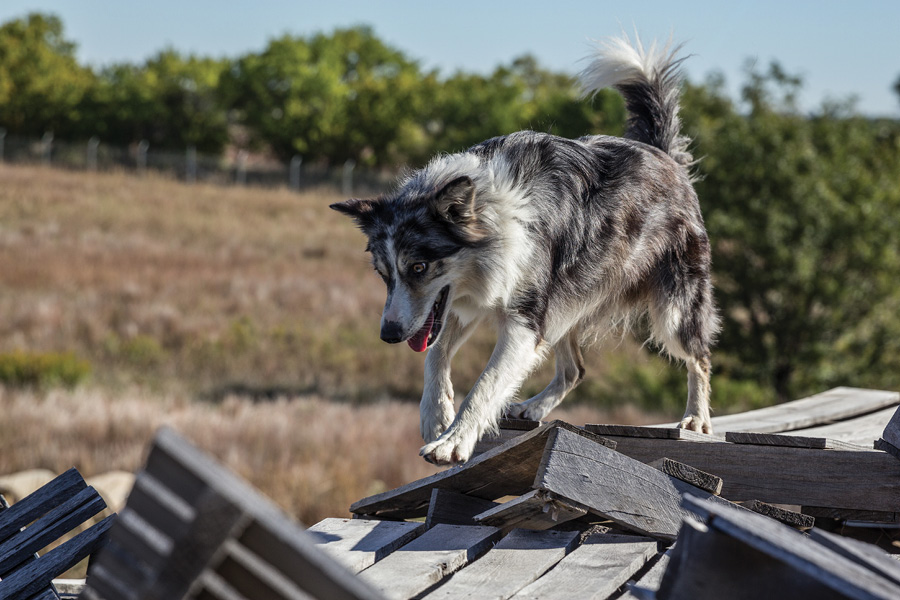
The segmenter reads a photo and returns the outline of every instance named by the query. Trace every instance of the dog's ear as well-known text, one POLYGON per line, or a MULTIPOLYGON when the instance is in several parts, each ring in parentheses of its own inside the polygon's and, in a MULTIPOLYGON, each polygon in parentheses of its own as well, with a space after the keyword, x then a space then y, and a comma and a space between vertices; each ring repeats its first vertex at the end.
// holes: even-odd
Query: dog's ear
POLYGON ((432 207, 440 217, 458 226, 465 227, 473 224, 476 219, 475 197, 476 193, 474 182, 468 176, 461 176, 448 183, 434 196, 432 207))
POLYGON ((350 199, 345 201, 331 204, 330 208, 353 218, 360 227, 363 227, 371 221, 378 199, 350 199))

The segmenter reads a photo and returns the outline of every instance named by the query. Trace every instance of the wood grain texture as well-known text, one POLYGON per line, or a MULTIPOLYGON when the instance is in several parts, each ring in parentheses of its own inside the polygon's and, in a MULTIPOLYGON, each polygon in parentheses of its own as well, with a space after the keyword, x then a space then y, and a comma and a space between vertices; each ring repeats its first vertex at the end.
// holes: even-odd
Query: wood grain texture
POLYGON ((810 397, 752 411, 731 415, 716 417, 712 419, 713 430, 719 434, 730 431, 740 431, 764 433, 772 433, 783 432, 822 425, 848 419, 900 404, 900 393, 896 392, 845 387, 839 387, 810 397))
POLYGON ((520 495, 530 490, 549 433, 557 429, 563 429, 592 440, 599 444, 615 445, 601 437, 560 421, 555 421, 525 433, 472 459, 467 463, 386 492, 363 499, 351 505, 350 510, 354 513, 404 519, 426 516, 432 489, 446 489, 484 499, 492 500, 509 495, 520 495))
POLYGON ((886 425, 882 433, 881 438, 888 442, 897 448, 900 448, 900 408, 894 412, 894 413, 886 425))
POLYGON ((820 437, 811 437, 788 434, 738 432, 727 432, 725 436, 726 441, 738 444, 763 445, 817 449, 850 450, 861 450, 872 449, 872 446, 866 447, 858 444, 820 437))
POLYGON ((360 578, 387 598, 404 600, 425 592, 488 550, 500 538, 501 531, 491 527, 446 525, 438 524, 414 540, 360 573, 360 578))
POLYGON ((835 551, 849 559, 869 569, 890 580, 900 586, 900 561, 885 552, 880 548, 871 544, 818 529, 813 529, 809 533, 811 539, 835 551))
POLYGON ((421 534, 426 528, 426 524, 415 522, 400 522, 373 520, 328 518, 314 525, 307 530, 317 542, 320 549, 354 573, 362 571, 421 534))
POLYGON ((721 441, 722 437, 697 432, 681 428, 675 427, 634 426, 626 425, 596 424, 587 424, 583 427, 588 431, 604 436, 641 437, 659 439, 673 439, 697 441, 721 441))
POLYGON ((534 490, 526 494, 491 508, 475 516, 474 519, 480 524, 497 527, 506 530, 513 528, 518 528, 532 530, 546 530, 575 519, 585 516, 588 512, 586 508, 552 493, 541 490, 534 490))
POLYGON ((0 513, 0 541, 5 540, 42 515, 63 503, 74 495, 87 487, 81 475, 73 468, 65 472, 0 513))
POLYGON ((513 596, 514 600, 571 600, 606 599, 640 570, 657 552, 657 542, 648 538, 610 534, 594 534, 564 558, 548 573, 513 596))
POLYGON ((667 458, 663 458, 654 461, 649 465, 670 476, 692 485, 714 495, 720 495, 723 484, 723 480, 717 476, 695 468, 689 465, 667 458))
POLYGON ((881 436, 885 427, 897 410, 896 406, 889 407, 867 414, 840 421, 791 431, 791 435, 797 435, 809 437, 819 437, 859 444, 870 448, 873 442, 881 436))
POLYGON ((665 552, 658 553, 652 560, 651 567, 645 572, 641 574, 635 579, 629 581, 626 589, 622 596, 616 600, 635 600, 639 598, 646 598, 650 594, 655 594, 658 590, 670 560, 675 544, 665 552))
POLYGON ((852 451, 841 452, 768 446, 755 446, 726 443, 702 443, 686 441, 612 437, 618 442, 617 451, 645 463, 667 457, 717 475, 723 479, 722 496, 734 501, 759 500, 769 503, 895 512, 900 511, 900 462, 892 456, 876 451, 852 451))
MULTIPOLYGON (((687 514, 681 507, 682 494, 693 494, 708 499, 711 495, 624 455, 563 429, 555 429, 550 435, 541 465, 534 482, 534 488, 549 491, 586 507, 593 513, 611 520, 620 526, 642 534, 665 540, 673 540, 677 534, 682 518, 687 514)), ((683 444, 689 442, 640 438, 623 438, 655 443, 667 441, 673 444, 683 444)))
POLYGON ((807 506, 801 506, 801 512, 817 519, 853 520, 889 524, 900 523, 900 513, 894 512, 861 510, 834 508, 829 507, 807 506))
POLYGON ((505 600, 537 579, 561 560, 577 542, 578 531, 538 531, 517 529, 507 535, 481 558, 454 575, 434 591, 424 597, 430 600, 474 598, 489 600, 505 600))
POLYGON ((425 523, 427 529, 435 525, 441 523, 457 525, 479 525, 474 516, 497 506, 499 503, 447 490, 433 488, 425 523))
POLYGON ((798 512, 789 510, 763 502, 756 500, 752 500, 741 503, 742 506, 752 511, 774 519, 789 526, 799 529, 811 529, 815 524, 815 520, 812 516, 798 512))
MULTIPOLYGON (((708 530, 720 532, 735 541, 789 567, 791 576, 784 578, 798 580, 803 575, 844 596, 858 598, 900 598, 900 586, 810 538, 804 534, 761 515, 717 504, 698 502, 690 497, 685 497, 685 507, 694 512, 706 516, 708 530)), ((742 578, 748 579, 752 572, 746 563, 739 565, 742 578)), ((694 561, 699 557, 691 555, 689 543, 679 549, 694 561)), ((710 551, 720 555, 725 555, 725 547, 710 546, 710 551)), ((690 571, 695 565, 691 564, 685 570, 690 571)), ((667 574, 664 584, 670 579, 667 574)), ((679 537, 678 546, 683 543, 679 537)))

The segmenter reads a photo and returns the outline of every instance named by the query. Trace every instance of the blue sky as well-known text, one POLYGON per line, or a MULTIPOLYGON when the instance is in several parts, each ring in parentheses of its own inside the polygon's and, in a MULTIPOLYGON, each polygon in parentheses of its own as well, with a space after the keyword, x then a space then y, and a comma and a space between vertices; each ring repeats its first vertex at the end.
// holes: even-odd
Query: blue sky
POLYGON ((378 36, 428 67, 439 68, 445 75, 457 69, 484 72, 523 53, 533 53, 544 66, 575 73, 580 67, 579 59, 588 52, 588 40, 637 29, 644 39, 674 35, 693 55, 684 67, 692 80, 699 81, 712 71, 724 72, 729 90, 736 94, 748 59, 763 68, 775 58, 789 71, 804 77, 803 106, 814 110, 824 98, 841 99, 856 95, 859 109, 868 114, 900 117, 900 100, 891 87, 900 75, 900 0, 860 1, 852 2, 791 0, 750 2, 656 1, 606 2, 602 1, 520 0, 515 2, 455 0, 451 2, 352 0, 285 1, 171 0, 130 1, 74 0, 1 0, 0 22, 34 11, 54 12, 64 19, 67 38, 77 42, 79 60, 97 66, 119 61, 139 62, 166 46, 203 55, 232 56, 263 49, 268 39, 287 33, 302 35, 360 24, 370 24, 378 36))

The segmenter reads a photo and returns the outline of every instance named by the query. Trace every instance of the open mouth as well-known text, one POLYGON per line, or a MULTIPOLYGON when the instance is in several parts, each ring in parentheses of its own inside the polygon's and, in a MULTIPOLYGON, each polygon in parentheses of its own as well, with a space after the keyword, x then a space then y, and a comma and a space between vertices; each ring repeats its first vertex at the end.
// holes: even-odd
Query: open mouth
POLYGON ((416 352, 423 352, 436 341, 441 330, 449 292, 449 285, 443 288, 439 293, 421 329, 416 332, 412 337, 407 340, 408 345, 416 352))

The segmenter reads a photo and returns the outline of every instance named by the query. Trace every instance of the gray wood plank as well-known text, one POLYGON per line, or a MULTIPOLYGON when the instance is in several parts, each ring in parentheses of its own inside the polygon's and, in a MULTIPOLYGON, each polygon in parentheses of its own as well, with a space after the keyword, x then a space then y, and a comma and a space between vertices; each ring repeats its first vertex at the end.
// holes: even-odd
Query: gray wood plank
POLYGON ((475 516, 474 520, 481 524, 496 527, 506 530, 517 528, 532 530, 546 530, 575 519, 585 516, 588 512, 586 508, 554 494, 543 490, 535 490, 496 506, 475 516))
POLYGON ((637 426, 606 424, 587 424, 583 427, 588 431, 604 436, 641 437, 659 439, 675 439, 697 441, 721 441, 721 436, 710 435, 676 427, 637 426))
POLYGON ((713 430, 719 433, 731 431, 742 431, 764 433, 775 433, 811 427, 848 419, 900 404, 900 393, 896 392, 845 387, 839 387, 810 397, 752 411, 731 415, 716 417, 712 419, 713 430))
POLYGON ((791 448, 772 446, 748 446, 721 442, 707 443, 673 440, 650 440, 638 438, 612 437, 618 442, 617 451, 645 463, 667 457, 717 475, 723 479, 722 496, 734 501, 757 499, 768 503, 896 512, 900 511, 900 462, 892 456, 876 451, 836 451, 791 448))
POLYGON ((900 513, 895 512, 875 511, 834 508, 829 507, 807 506, 801 506, 801 512, 817 519, 853 520, 889 524, 900 523, 900 513))
POLYGON ((426 516, 432 488, 446 489, 489 500, 493 500, 508 495, 520 495, 530 490, 549 432, 562 428, 593 440, 600 444, 615 445, 601 437, 560 421, 555 421, 525 433, 472 459, 468 462, 393 490, 366 498, 351 505, 351 513, 384 516, 403 519, 426 516))
MULTIPOLYGON (((593 513, 609 519, 630 530, 664 540, 674 540, 683 518, 686 514, 681 507, 682 494, 693 494, 703 498, 709 498, 714 496, 610 449, 563 429, 558 429, 550 433, 544 457, 534 482, 534 488, 552 492, 586 507, 593 513)), ((657 440, 642 438, 622 438, 657 443, 667 441, 673 444, 691 443, 677 440, 657 440)), ((703 447, 710 444, 698 443, 703 447)))
POLYGON ((812 437, 789 434, 740 432, 727 432, 725 436, 726 441, 737 444, 766 445, 802 448, 844 450, 864 450, 873 448, 847 442, 821 437, 812 437))
POLYGON ((870 448, 874 440, 880 437, 885 427, 897 409, 895 405, 871 413, 832 423, 794 430, 790 434, 811 437, 821 437, 859 444, 870 448))
POLYGON ((896 558, 874 545, 818 529, 814 529, 809 532, 810 538, 868 569, 876 572, 896 584, 900 585, 900 563, 896 558))
POLYGON ((474 518, 474 516, 499 505, 495 502, 442 489, 434 488, 432 493, 425 524, 427 529, 439 523, 459 525, 478 525, 474 518))
MULTIPOLYGON (((690 497, 684 499, 686 508, 707 518, 708 529, 720 532, 738 542, 790 567, 794 579, 802 574, 849 598, 900 598, 900 586, 853 561, 832 549, 791 528, 752 512, 736 510, 730 507, 717 504, 700 502, 690 497)), ((698 557, 691 555, 689 545, 681 546, 683 540, 679 539, 678 545, 694 562, 698 557)), ((747 564, 743 563, 739 570, 747 574, 747 564)), ((681 575, 692 569, 693 565, 681 570, 681 575)), ((664 584, 670 579, 667 573, 664 584)), ((722 554, 721 548, 717 553, 722 554)))
POLYGON ((592 535, 586 539, 582 545, 572 551, 549 572, 513 596, 514 600, 602 600, 608 598, 646 564, 657 552, 657 542, 648 538, 601 533, 592 535))
POLYGON ((897 448, 900 448, 900 408, 894 412, 894 413, 886 425, 880 437, 897 448))
POLYGON ((717 476, 695 468, 689 465, 667 458, 663 458, 650 463, 651 466, 670 476, 692 485, 714 495, 720 495, 723 484, 723 480, 717 476))
POLYGON ((629 581, 625 593, 618 600, 632 600, 647 597, 645 594, 651 593, 655 594, 659 589, 661 582, 669 563, 671 554, 676 545, 672 545, 666 552, 659 553, 649 561, 651 564, 650 568, 644 573, 629 581))
POLYGON ((359 577, 387 598, 404 600, 423 593, 488 550, 501 534, 498 528, 475 526, 462 526, 438 524, 411 542, 360 573, 359 577))
POLYGON ((480 559, 454 575, 434 591, 424 597, 432 600, 472 598, 496 600, 505 600, 538 578, 560 561, 576 543, 579 533, 575 531, 538 531, 518 529, 510 533, 480 559))
POLYGON ((333 518, 328 518, 307 529, 323 551, 354 573, 364 570, 396 549, 406 544, 424 531, 425 523, 333 518))
POLYGON ((882 438, 878 438, 873 444, 875 449, 886 453, 900 459, 900 448, 882 438))
POLYGON ((804 530, 812 528, 815 524, 815 520, 812 516, 783 508, 770 504, 756 500, 746 501, 741 503, 742 506, 752 511, 774 519, 789 526, 804 530))

